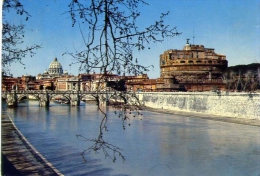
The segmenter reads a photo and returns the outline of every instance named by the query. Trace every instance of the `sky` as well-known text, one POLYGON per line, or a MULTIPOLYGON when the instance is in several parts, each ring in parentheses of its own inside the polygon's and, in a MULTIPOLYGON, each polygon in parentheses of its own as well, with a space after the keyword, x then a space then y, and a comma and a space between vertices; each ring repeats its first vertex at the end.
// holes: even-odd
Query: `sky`
MULTIPOLYGON (((166 38, 162 43, 152 44, 149 50, 134 53, 134 57, 139 59, 139 63, 147 66, 152 65, 155 67, 147 73, 150 78, 156 78, 160 77, 159 56, 165 51, 171 49, 182 49, 186 43, 186 39, 189 38, 191 44, 203 45, 207 48, 214 48, 216 53, 226 55, 228 62, 228 66, 255 63, 260 63, 260 0, 164 0, 147 0, 149 6, 141 5, 139 8, 141 15, 137 22, 140 28, 148 26, 158 19, 161 13, 170 12, 165 21, 165 23, 177 28, 182 34, 173 38, 166 38)), ((58 61, 62 64, 63 69, 74 75, 84 72, 78 72, 79 65, 70 65, 74 60, 68 55, 62 55, 67 51, 84 50, 84 45, 78 25, 72 26, 72 22, 68 14, 64 14, 68 9, 69 0, 20 0, 31 16, 28 21, 23 20, 26 18, 11 13, 6 15, 6 18, 16 24, 23 22, 25 25, 25 32, 24 45, 40 44, 43 47, 35 52, 37 53, 32 57, 28 56, 23 59, 24 66, 17 63, 11 65, 11 72, 15 78, 26 74, 36 76, 48 69, 51 62, 57 57, 58 61)))

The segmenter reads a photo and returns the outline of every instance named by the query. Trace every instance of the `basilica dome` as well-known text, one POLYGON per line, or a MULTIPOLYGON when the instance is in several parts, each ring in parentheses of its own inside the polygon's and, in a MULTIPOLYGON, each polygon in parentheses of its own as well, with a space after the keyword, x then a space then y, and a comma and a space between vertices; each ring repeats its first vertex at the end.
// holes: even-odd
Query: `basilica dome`
POLYGON ((55 58, 54 61, 51 62, 49 66, 48 73, 52 75, 59 75, 63 74, 63 70, 62 66, 57 60, 57 58, 55 58))

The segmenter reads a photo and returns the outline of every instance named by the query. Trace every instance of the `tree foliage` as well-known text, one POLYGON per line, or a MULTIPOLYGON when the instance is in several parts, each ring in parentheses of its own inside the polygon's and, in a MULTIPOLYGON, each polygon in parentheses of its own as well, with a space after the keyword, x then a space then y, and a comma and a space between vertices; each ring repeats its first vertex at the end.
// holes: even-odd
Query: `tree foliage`
POLYGON ((223 76, 223 81, 224 81, 226 85, 226 89, 229 91, 255 91, 255 90, 260 88, 260 64, 258 63, 251 63, 253 64, 243 65, 239 65, 228 67, 225 72, 223 76))
MULTIPOLYGON (((129 75, 138 75, 148 71, 151 66, 144 66, 139 64, 138 59, 134 56, 134 52, 149 49, 149 44, 158 42, 162 42, 164 38, 180 35, 176 28, 165 24, 164 20, 169 13, 161 13, 160 17, 151 25, 140 29, 138 25, 138 18, 141 14, 138 7, 149 4, 142 0, 73 0, 69 5, 69 10, 66 12, 70 15, 72 22, 72 26, 79 24, 81 34, 85 45, 85 49, 79 52, 75 47, 75 51, 68 51, 64 54, 68 54, 74 58, 76 63, 80 63, 80 70, 88 73, 97 70, 103 75, 99 81, 102 82, 108 82, 110 78, 109 76, 112 72, 122 76, 129 75)), ((104 117, 99 128, 99 136, 95 139, 87 139, 80 135, 77 136, 89 141, 94 142, 94 144, 82 153, 83 157, 86 151, 93 151, 97 152, 102 150, 106 157, 110 157, 114 162, 116 159, 116 154, 124 160, 124 158, 120 149, 104 140, 104 134, 107 129, 106 121, 108 117, 105 111, 102 110, 100 103, 97 104, 104 117)), ((114 102, 115 108, 119 111, 115 111, 115 114, 122 119, 124 130, 130 117, 136 116, 131 112, 135 111, 136 115, 141 115, 140 111, 141 105, 138 100, 131 102, 129 97, 135 97, 134 93, 126 92, 120 92, 116 91, 113 93, 123 101, 114 102)), ((102 83, 96 92, 103 90, 102 83)))
POLYGON ((3 8, 3 14, 2 35, 2 70, 5 74, 9 74, 9 69, 12 63, 17 62, 21 63, 23 65, 22 59, 29 55, 32 57, 35 53, 35 50, 39 49, 40 45, 35 44, 31 46, 27 46, 23 47, 22 44, 24 43, 23 39, 25 36, 24 27, 26 26, 23 24, 14 24, 10 21, 6 20, 6 16, 10 12, 16 12, 18 16, 19 15, 24 16, 26 21, 28 20, 30 16, 28 12, 24 9, 23 5, 21 4, 19 0, 4 0, 2 10, 3 8))

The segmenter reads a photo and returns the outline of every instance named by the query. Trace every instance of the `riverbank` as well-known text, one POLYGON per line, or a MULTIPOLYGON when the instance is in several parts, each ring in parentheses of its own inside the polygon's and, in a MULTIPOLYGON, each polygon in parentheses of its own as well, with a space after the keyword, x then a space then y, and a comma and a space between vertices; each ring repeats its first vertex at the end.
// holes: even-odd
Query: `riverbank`
POLYGON ((13 123, 9 116, 1 113, 1 134, 2 140, 1 142, 2 146, 1 150, 2 158, 2 175, 50 175, 54 176, 63 175, 36 150, 27 140, 20 132, 13 123))
POLYGON ((260 120, 254 120, 250 119, 238 118, 226 116, 222 116, 209 114, 201 113, 188 112, 171 110, 165 109, 158 109, 147 107, 145 107, 145 110, 154 112, 170 114, 178 115, 188 117, 204 119, 210 120, 219 121, 230 123, 240 124, 245 125, 256 126, 260 127, 260 120))
MULTIPOLYGON (((142 103, 147 107, 154 108, 161 108, 174 111, 189 112, 201 114, 208 114, 223 117, 231 117, 235 119, 256 120, 260 120, 260 94, 256 93, 242 92, 244 93, 236 92, 218 92, 220 93, 212 92, 152 92, 137 93, 139 100, 142 103)), ((237 120, 234 121, 237 122, 237 120)), ((248 123, 251 124, 251 122, 248 123)))

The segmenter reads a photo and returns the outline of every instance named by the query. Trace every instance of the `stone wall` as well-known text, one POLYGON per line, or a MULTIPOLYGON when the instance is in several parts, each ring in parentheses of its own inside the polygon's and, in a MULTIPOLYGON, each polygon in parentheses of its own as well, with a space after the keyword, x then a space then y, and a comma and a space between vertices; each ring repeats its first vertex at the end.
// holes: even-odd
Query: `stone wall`
POLYGON ((260 93, 231 93, 201 92, 203 93, 195 92, 157 92, 155 93, 138 93, 139 100, 144 103, 145 106, 152 108, 156 108, 173 110, 177 111, 192 112, 208 114, 248 119, 256 119, 260 120, 260 93))

